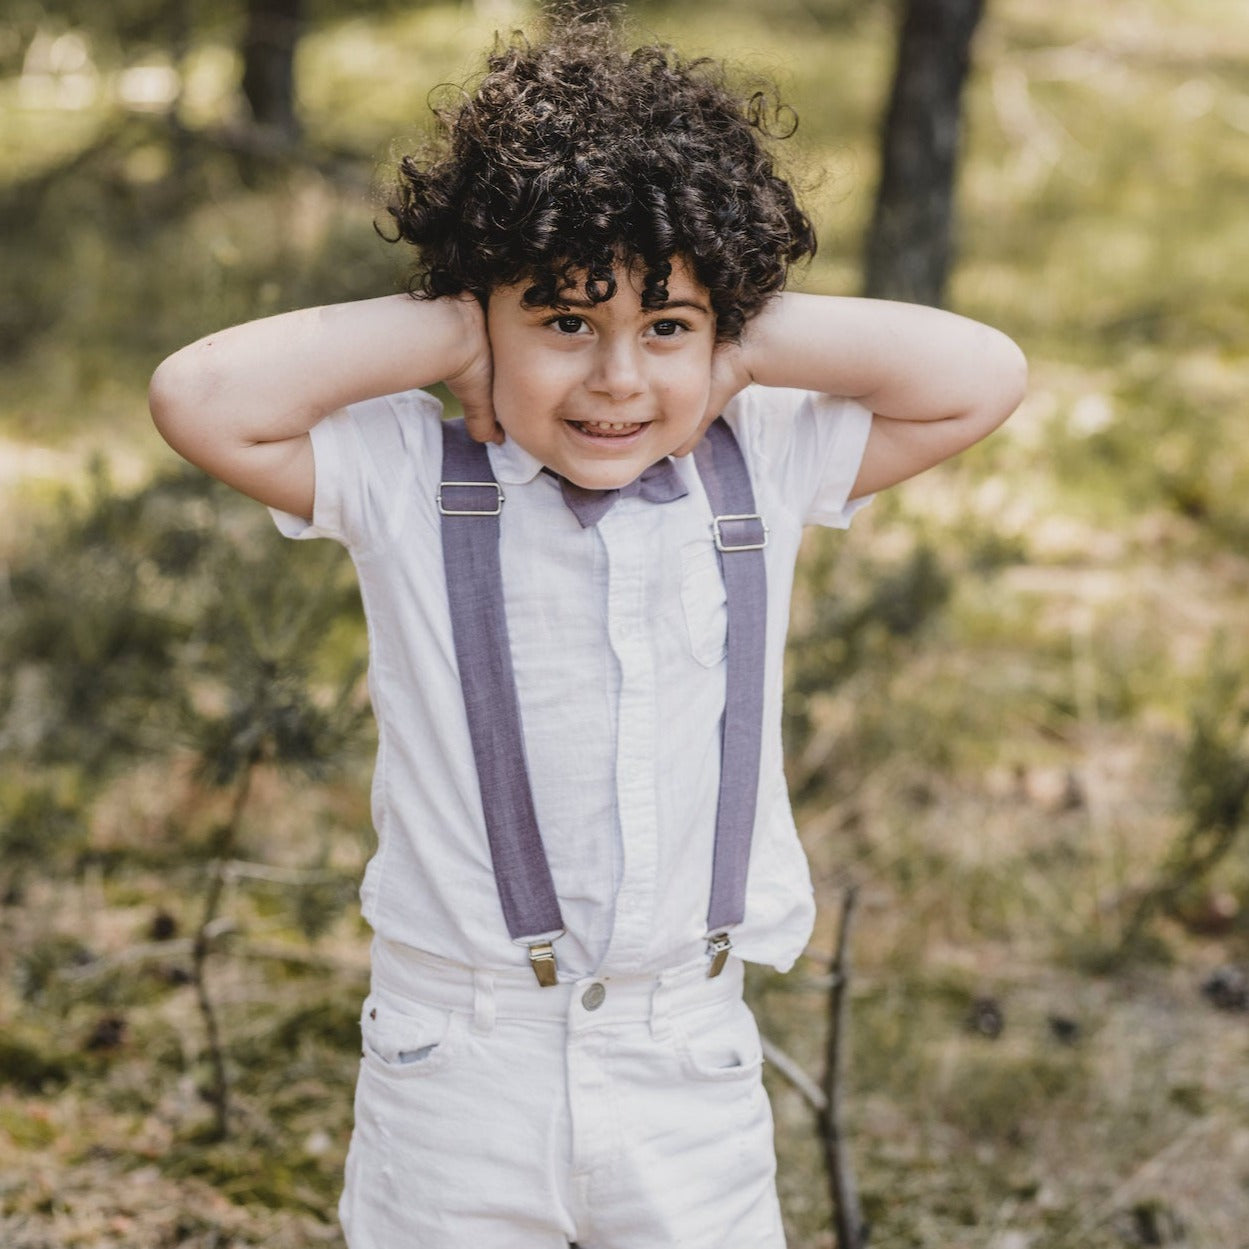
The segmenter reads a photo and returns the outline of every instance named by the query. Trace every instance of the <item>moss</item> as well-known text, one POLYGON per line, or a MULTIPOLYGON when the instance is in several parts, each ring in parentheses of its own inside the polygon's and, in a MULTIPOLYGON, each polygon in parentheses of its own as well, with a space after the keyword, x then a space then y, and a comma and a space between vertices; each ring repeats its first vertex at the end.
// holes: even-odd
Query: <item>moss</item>
POLYGON ((285 1142, 239 1140, 222 1143, 213 1141, 210 1129, 201 1134, 191 1133, 165 1158, 162 1169, 167 1176, 177 1179, 195 1178, 205 1181, 235 1204, 260 1206, 270 1210, 304 1210, 327 1217, 331 1198, 342 1182, 337 1171, 285 1142))
POLYGON ((72 1070, 72 1058, 57 1052, 48 1038, 16 1035, 11 1029, 0 1035, 0 1083, 9 1085, 23 1091, 37 1093, 49 1092, 69 1082, 72 1070))
MULTIPOLYGON (((52 1120, 36 1105, 0 1105, 0 1129, 18 1149, 35 1150, 46 1148, 56 1140, 57 1130, 52 1120)), ((0 1183, 0 1195, 6 1186, 0 1183)))
POLYGON ((973 1055, 958 1060, 937 1097, 942 1119, 962 1132, 970 1141, 994 1143, 1014 1148, 1027 1146, 1039 1121, 1061 1114, 1058 1103, 1066 1102, 1077 1112, 1082 1110, 1081 1100, 1088 1086, 1088 1070, 1080 1052, 1068 1050, 1058 1054, 1031 1053, 1023 1054, 981 1047, 973 1055))
POLYGON ((308 1004, 288 1015, 277 1025, 272 1035, 273 1044, 280 1049, 295 1050, 304 1044, 323 1044, 335 1050, 354 1052, 359 1044, 359 1003, 344 994, 308 1004))

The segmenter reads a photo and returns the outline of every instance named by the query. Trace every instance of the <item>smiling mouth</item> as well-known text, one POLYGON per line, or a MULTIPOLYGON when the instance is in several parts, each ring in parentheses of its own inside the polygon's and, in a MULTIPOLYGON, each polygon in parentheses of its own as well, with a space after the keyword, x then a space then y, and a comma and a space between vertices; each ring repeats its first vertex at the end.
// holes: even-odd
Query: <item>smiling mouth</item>
POLYGON ((644 427, 645 422, 568 421, 567 423, 580 432, 589 436, 601 438, 624 438, 636 433, 644 427))

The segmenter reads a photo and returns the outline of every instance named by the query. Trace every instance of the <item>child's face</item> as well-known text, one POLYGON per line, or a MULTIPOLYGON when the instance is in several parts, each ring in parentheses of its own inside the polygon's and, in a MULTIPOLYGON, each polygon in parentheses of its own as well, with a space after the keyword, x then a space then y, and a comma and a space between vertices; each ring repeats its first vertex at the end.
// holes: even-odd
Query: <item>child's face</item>
POLYGON ((617 292, 611 300, 595 305, 585 300, 583 290, 569 291, 565 308, 525 307, 521 299, 530 282, 495 289, 488 300, 487 321, 494 371, 494 407, 498 421, 509 436, 547 466, 581 486, 602 489, 626 485, 651 464, 677 449, 694 434, 708 406, 716 322, 708 293, 679 258, 674 258, 666 306, 651 310, 641 306, 642 274, 616 268, 617 292))

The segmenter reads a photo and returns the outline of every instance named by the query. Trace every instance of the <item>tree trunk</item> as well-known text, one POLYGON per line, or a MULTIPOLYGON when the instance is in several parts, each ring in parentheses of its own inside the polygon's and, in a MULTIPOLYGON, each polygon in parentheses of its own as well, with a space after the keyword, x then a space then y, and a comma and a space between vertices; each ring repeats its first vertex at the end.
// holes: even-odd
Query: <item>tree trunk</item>
POLYGON ((935 305, 941 304, 950 267, 954 182, 958 152, 962 90, 969 69, 971 40, 983 12, 984 0, 905 0, 893 85, 881 141, 881 174, 867 247, 865 294, 935 305))
POLYGON ((243 50, 244 67, 242 89, 250 107, 254 123, 283 144, 294 144, 300 136, 294 97, 294 56, 303 21, 303 0, 248 0, 248 15, 243 50))

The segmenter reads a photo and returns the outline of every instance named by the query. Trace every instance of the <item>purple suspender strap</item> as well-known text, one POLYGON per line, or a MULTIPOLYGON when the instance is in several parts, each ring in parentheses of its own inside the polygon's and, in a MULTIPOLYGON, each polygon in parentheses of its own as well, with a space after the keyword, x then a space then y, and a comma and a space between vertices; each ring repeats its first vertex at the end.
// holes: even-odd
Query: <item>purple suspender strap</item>
POLYGON ((708 947, 712 961, 710 975, 719 974, 731 948, 727 929, 743 921, 751 844, 756 813, 762 730, 767 602, 766 572, 763 549, 767 541, 767 527, 757 512, 748 471, 736 438, 722 417, 712 423, 693 454, 713 515, 713 536, 718 553, 727 599, 726 686, 711 893, 708 914, 708 947))
MULTIPOLYGON (((523 736, 509 647, 498 550, 499 518, 505 496, 493 477, 485 445, 472 441, 461 420, 443 424, 443 479, 437 495, 453 634, 498 891, 510 935, 529 946, 531 962, 540 985, 557 983, 552 940, 564 927, 537 824, 524 756, 523 736)), ((763 554, 768 532, 755 507, 749 474, 733 433, 722 419, 714 422, 693 454, 713 513, 712 534, 719 554, 727 601, 726 691, 708 932, 709 976, 720 974, 731 948, 727 929, 743 919, 752 832, 756 813, 763 701, 766 580, 763 554)))
POLYGON ((506 623, 499 553, 499 519, 505 495, 493 475, 485 445, 473 440, 461 420, 443 423, 442 479, 436 500, 441 516, 441 530, 452 630, 496 884, 509 933, 514 941, 526 943, 539 984, 556 984, 556 966, 551 940, 563 932, 563 922, 538 825, 527 771, 518 700, 506 623))

